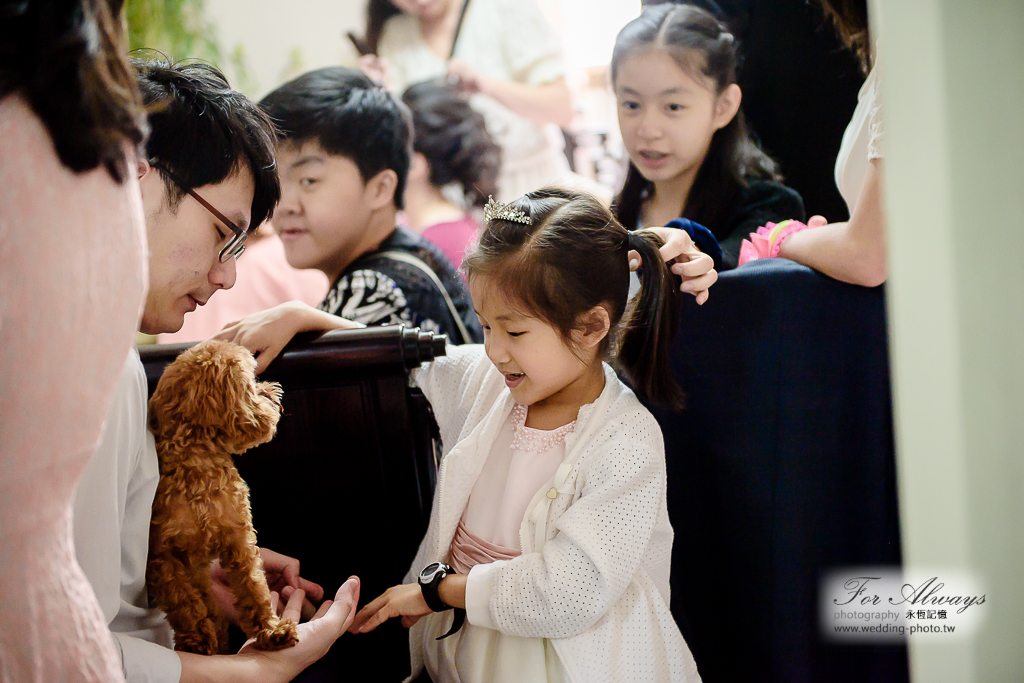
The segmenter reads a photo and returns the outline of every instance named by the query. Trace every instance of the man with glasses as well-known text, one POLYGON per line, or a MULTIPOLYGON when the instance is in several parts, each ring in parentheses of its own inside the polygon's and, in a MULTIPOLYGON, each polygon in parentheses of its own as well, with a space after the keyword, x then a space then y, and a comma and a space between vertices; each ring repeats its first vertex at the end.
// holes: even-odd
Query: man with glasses
MULTIPOLYGON (((244 252, 246 240, 250 232, 236 224, 225 216, 197 193, 188 187, 186 183, 164 166, 155 162, 150 162, 151 166, 159 171, 173 182, 179 189, 193 198, 211 213, 210 214, 230 230, 231 236, 218 251, 218 260, 223 263, 231 259, 236 259, 244 252)), ((227 237, 221 232, 219 236, 223 239, 227 237)))
MULTIPOLYGON (((148 334, 178 331, 187 313, 206 303, 218 290, 231 288, 235 280, 235 259, 243 253, 247 235, 267 219, 281 195, 275 164, 273 127, 266 115, 243 95, 231 90, 222 74, 207 65, 136 62, 138 84, 149 113, 150 136, 137 168, 149 248, 149 287, 138 329, 148 334)), ((147 384, 138 352, 133 348, 120 379, 100 445, 79 482, 74 508, 74 532, 77 557, 96 594, 111 631, 127 682, 214 680, 286 681, 322 655, 344 629, 344 612, 356 606, 358 583, 346 583, 328 619, 335 627, 300 631, 300 645, 277 652, 249 652, 243 655, 206 657, 172 651, 171 632, 162 613, 149 608, 145 580, 151 507, 160 474, 153 439, 147 428, 147 384)), ((262 551, 269 584, 293 597, 288 607, 295 611, 305 594, 316 602, 323 596, 321 587, 299 578, 297 560, 262 551)), ((214 573, 215 592, 226 597, 222 604, 230 605, 229 590, 218 586, 218 574, 214 573)))

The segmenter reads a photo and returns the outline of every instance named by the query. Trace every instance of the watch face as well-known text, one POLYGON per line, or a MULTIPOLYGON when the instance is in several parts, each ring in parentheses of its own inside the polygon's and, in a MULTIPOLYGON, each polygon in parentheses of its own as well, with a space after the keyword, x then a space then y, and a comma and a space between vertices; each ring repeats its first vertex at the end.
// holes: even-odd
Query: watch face
POLYGON ((422 584, 426 584, 431 583, 436 575, 441 571, 442 563, 438 562, 434 562, 426 566, 419 574, 419 582, 422 584))

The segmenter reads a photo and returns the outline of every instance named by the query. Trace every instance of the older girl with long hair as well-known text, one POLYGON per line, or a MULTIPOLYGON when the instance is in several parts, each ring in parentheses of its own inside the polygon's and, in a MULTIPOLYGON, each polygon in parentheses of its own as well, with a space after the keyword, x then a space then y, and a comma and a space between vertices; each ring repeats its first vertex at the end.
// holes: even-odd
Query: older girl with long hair
POLYGON ((617 219, 630 228, 668 224, 682 217, 707 227, 722 246, 724 268, 735 267, 742 239, 764 222, 803 217, 804 211, 800 196, 782 183, 777 164, 760 149, 747 130, 741 106, 742 92, 736 81, 739 53, 737 42, 727 26, 703 9, 687 4, 661 4, 647 7, 639 17, 626 25, 618 35, 611 62, 611 76, 618 107, 618 120, 630 163, 624 184, 614 204, 617 219))

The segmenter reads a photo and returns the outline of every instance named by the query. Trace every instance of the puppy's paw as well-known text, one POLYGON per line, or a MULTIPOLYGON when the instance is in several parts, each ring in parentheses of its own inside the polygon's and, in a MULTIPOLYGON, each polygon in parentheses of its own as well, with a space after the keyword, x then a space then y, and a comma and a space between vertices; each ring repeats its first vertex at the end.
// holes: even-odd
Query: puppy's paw
POLYGON ((213 655, 219 653, 218 644, 216 637, 212 637, 208 634, 196 633, 190 634, 175 634, 174 645, 174 649, 177 651, 187 652, 204 655, 213 655))
POLYGON ((298 635, 296 623, 289 619, 281 619, 274 623, 268 624, 268 627, 260 631, 256 636, 256 644, 260 649, 271 650, 278 650, 291 647, 298 643, 298 635))

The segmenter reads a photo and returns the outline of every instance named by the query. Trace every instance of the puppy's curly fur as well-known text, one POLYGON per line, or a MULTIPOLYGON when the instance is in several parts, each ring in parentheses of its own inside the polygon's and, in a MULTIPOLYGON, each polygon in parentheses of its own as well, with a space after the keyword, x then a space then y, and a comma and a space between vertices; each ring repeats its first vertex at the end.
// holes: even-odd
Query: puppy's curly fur
POLYGON ((217 557, 229 578, 241 629, 263 649, 281 649, 298 643, 297 627, 291 620, 278 618, 274 613, 251 520, 247 486, 234 467, 232 457, 273 438, 281 411, 281 387, 275 383, 256 383, 254 358, 245 348, 232 343, 210 340, 185 351, 166 369, 149 403, 149 425, 155 437, 161 476, 154 499, 146 580, 151 602, 165 611, 175 634, 175 650, 214 655, 226 642, 226 620, 214 602, 209 571, 211 562, 217 557))

